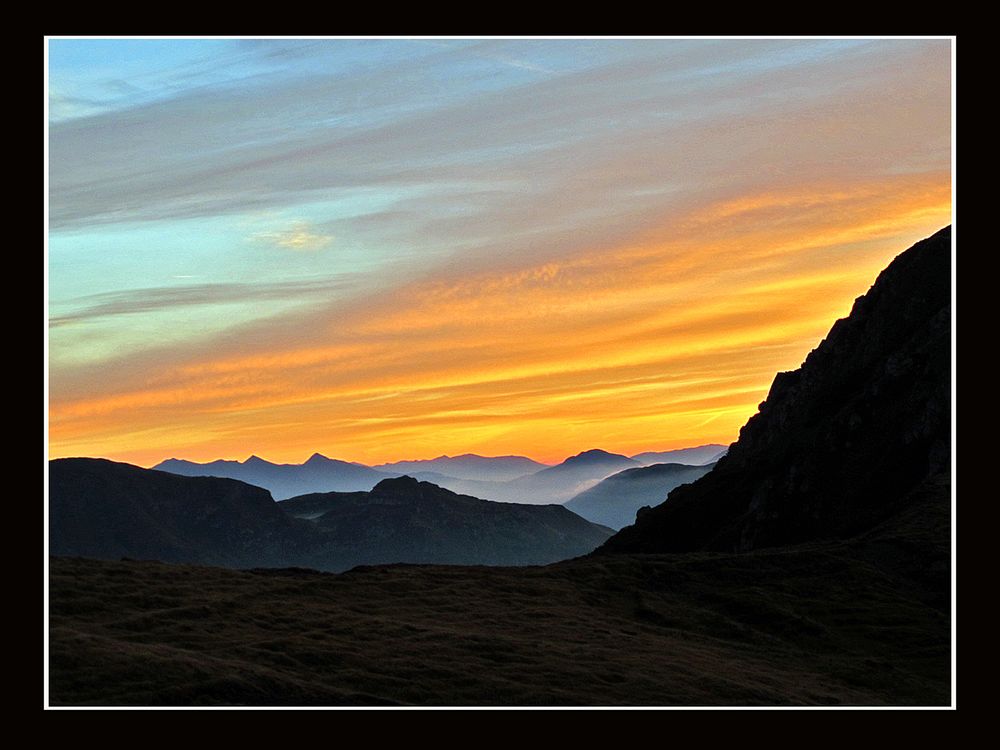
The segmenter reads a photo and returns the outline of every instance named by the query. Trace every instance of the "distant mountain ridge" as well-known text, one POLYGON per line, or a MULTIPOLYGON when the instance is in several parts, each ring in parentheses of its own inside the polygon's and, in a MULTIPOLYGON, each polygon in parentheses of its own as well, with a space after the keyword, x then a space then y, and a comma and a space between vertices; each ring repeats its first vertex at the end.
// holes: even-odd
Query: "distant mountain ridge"
POLYGON ((406 475, 441 486, 454 492, 499 502, 530 504, 563 503, 605 478, 620 471, 654 463, 652 456, 689 456, 692 464, 698 463, 716 447, 712 445, 674 451, 641 454, 642 460, 598 449, 583 451, 555 465, 547 465, 522 456, 503 456, 489 457, 472 454, 387 463, 373 467, 329 458, 317 452, 302 464, 274 464, 254 455, 243 461, 223 460, 201 463, 172 458, 157 464, 154 469, 187 476, 216 476, 236 479, 268 489, 276 500, 316 493, 369 491, 383 479, 406 475))
POLYGON ((726 453, 729 447, 719 444, 708 444, 703 446, 658 452, 645 452, 632 456, 633 460, 645 465, 663 464, 672 463, 698 466, 715 462, 726 453))
POLYGON ((477 490, 483 498, 504 502, 531 504, 561 504, 604 478, 624 469, 639 466, 637 462, 623 455, 610 453, 599 449, 591 449, 569 457, 562 462, 529 475, 501 483, 482 483, 460 485, 456 483, 447 483, 448 487, 458 491, 477 490))
POLYGON ((951 349, 951 227, 946 227, 897 256, 879 276, 866 294, 857 298, 849 316, 836 322, 827 336, 795 371, 778 373, 764 402, 741 430, 739 438, 711 472, 692 484, 674 489, 663 504, 639 514, 635 524, 621 530, 597 552, 672 552, 694 550, 742 551, 817 540, 848 537, 871 528, 905 509, 913 499, 950 483, 951 349))
POLYGON ((380 481, 391 476, 363 465, 329 458, 315 452, 304 464, 275 464, 253 455, 243 462, 219 460, 204 464, 171 458, 158 464, 153 469, 185 476, 216 476, 240 480, 269 490, 274 498, 279 500, 316 491, 367 491, 380 481))
POLYGON ((658 505, 665 500, 669 492, 682 484, 691 482, 703 476, 713 468, 714 464, 700 466, 672 463, 664 463, 628 469, 610 476, 566 502, 564 506, 590 521, 618 530, 635 522, 637 512, 641 507, 658 505))
POLYGON ((373 466, 375 470, 389 473, 400 472, 412 476, 418 473, 434 473, 458 479, 485 481, 508 481, 547 468, 547 464, 540 463, 524 456, 503 456, 487 457, 474 454, 463 454, 456 456, 443 455, 433 459, 400 461, 373 466))

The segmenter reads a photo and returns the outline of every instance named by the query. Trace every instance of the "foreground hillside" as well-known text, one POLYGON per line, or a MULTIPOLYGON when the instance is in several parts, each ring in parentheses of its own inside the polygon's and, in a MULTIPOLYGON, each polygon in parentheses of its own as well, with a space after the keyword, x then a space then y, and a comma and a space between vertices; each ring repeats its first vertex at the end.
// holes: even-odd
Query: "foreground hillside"
POLYGON ((338 575, 299 570, 256 572, 150 563, 53 558, 51 562, 51 700, 53 704, 153 705, 244 704, 272 705, 407 704, 430 705, 738 705, 781 704, 941 705, 949 703, 948 486, 939 484, 923 494, 906 515, 858 539, 741 554, 618 555, 570 561, 541 568, 397 566, 359 569, 338 575))

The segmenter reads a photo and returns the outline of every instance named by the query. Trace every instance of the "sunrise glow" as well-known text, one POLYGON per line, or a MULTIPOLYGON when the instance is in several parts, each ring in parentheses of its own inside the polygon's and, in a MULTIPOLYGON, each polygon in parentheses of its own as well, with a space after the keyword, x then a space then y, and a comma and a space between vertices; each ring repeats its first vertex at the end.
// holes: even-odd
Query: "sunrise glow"
POLYGON ((551 463, 591 447, 626 454, 732 441, 763 399, 776 372, 796 368, 898 252, 951 222, 950 43, 946 40, 342 40, 54 40, 50 41, 49 457, 100 456, 150 467, 170 455, 200 461, 258 455, 275 462, 301 462, 314 452, 367 464, 445 454, 523 455, 551 463))

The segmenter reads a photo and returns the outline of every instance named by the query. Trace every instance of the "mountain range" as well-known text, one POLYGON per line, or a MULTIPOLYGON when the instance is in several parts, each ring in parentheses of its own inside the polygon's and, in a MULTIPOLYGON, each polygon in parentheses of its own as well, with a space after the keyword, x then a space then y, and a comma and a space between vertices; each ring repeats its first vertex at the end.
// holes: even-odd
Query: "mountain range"
POLYGON ((377 471, 367 466, 329 458, 315 452, 304 464, 275 464, 253 455, 243 462, 224 460, 219 460, 207 463, 198 463, 172 458, 157 464, 154 469, 184 476, 211 476, 235 479, 269 490, 274 498, 279 500, 319 490, 328 491, 367 491, 380 481, 395 475, 377 471))
POLYGON ((552 467, 522 456, 485 457, 474 454, 381 464, 374 467, 329 458, 317 453, 302 464, 275 464, 253 455, 245 461, 219 460, 201 463, 172 458, 157 464, 154 469, 187 476, 213 476, 237 479, 269 490, 276 501, 317 492, 342 492, 369 491, 383 479, 405 475, 439 485, 454 492, 496 501, 529 504, 562 503, 601 480, 621 470, 656 463, 651 457, 674 456, 679 463, 702 464, 704 457, 726 451, 724 446, 711 445, 675 451, 641 454, 642 460, 595 449, 582 452, 552 467))
POLYGON ((367 563, 445 563, 475 565, 531 565, 548 563, 588 553, 613 534, 611 529, 591 523, 559 505, 533 506, 497 503, 461 495, 409 477, 383 479, 369 492, 310 495, 276 503, 266 490, 237 480, 211 477, 185 477, 101 459, 73 458, 50 461, 50 550, 52 554, 111 559, 123 557, 246 568, 298 566, 338 572, 367 563))

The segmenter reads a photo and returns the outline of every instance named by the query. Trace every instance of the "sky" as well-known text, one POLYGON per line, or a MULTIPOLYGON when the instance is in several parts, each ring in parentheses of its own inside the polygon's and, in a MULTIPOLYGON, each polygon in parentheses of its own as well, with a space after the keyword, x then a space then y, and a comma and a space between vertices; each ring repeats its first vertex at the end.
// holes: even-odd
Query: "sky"
POLYGON ((592 447, 626 454, 734 441, 779 371, 795 369, 897 253, 952 221, 950 39, 65 39, 48 39, 48 364, 50 457, 99 456, 149 467, 166 458, 304 460, 313 453, 369 464, 450 454, 523 455, 551 463, 592 447))

